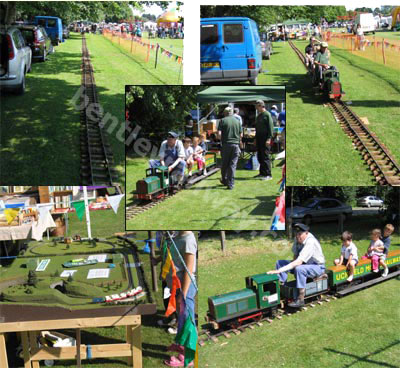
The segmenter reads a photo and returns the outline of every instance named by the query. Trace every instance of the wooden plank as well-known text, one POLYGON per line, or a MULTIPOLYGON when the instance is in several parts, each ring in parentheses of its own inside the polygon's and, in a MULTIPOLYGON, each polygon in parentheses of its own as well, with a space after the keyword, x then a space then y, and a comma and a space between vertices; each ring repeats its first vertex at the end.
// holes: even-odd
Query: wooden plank
MULTIPOLYGON (((39 360, 52 359, 56 360, 71 359, 75 359, 77 354, 76 347, 72 346, 73 347, 46 347, 31 349, 31 356, 33 360, 39 360)), ((86 359, 86 345, 81 344, 80 351, 81 359, 86 359)))
POLYGON ((391 273, 386 277, 382 277, 382 276, 376 279, 371 280, 367 282, 347 288, 336 293, 342 296, 363 288, 382 282, 400 275, 400 271, 396 271, 396 272, 391 273))
POLYGON ((131 344, 125 343, 122 343, 118 344, 108 344, 92 345, 92 357, 95 358, 118 357, 132 357, 132 355, 131 344))
POLYGON ((76 329, 76 355, 77 367, 80 368, 81 368, 81 357, 80 353, 81 341, 81 331, 78 327, 78 329, 76 329))
MULTIPOLYGON (((29 341, 31 349, 34 348, 38 348, 37 338, 38 332, 36 331, 30 331, 32 332, 28 332, 29 341)), ((37 361, 32 360, 32 367, 35 368, 40 368, 39 362, 37 361)))
POLYGON ((29 348, 28 334, 26 331, 22 331, 24 332, 21 332, 21 338, 23 350, 24 366, 26 368, 32 368, 30 355, 29 348))
POLYGON ((2 332, 0 335, 0 366, 3 367, 8 368, 8 362, 6 348, 5 340, 5 336, 2 332))
POLYGON ((67 319, 40 321, 26 321, 3 323, 0 324, 0 333, 5 332, 14 332, 31 331, 44 330, 61 329, 80 328, 103 327, 109 326, 132 325, 140 324, 141 319, 139 315, 127 315, 125 316, 114 316, 89 318, 67 319))
POLYGON ((133 366, 136 368, 142 368, 142 352, 141 331, 141 327, 140 322, 138 325, 132 326, 132 346, 133 366))
MULTIPOLYGON (((132 326, 126 326, 126 341, 130 346, 132 343, 132 326)), ((133 360, 132 353, 130 353, 128 358, 127 361, 128 366, 132 366, 133 364, 133 360)))

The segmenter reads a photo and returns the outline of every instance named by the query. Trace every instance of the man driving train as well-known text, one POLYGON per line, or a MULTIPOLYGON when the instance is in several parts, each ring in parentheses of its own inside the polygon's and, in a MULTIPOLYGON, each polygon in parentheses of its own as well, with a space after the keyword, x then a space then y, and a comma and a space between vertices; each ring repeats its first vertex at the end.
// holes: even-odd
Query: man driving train
POLYGON ((278 260, 276 263, 276 270, 266 272, 269 274, 278 274, 279 280, 283 283, 287 282, 288 272, 294 273, 296 280, 296 286, 298 289, 298 297, 296 301, 288 304, 291 308, 300 308, 304 306, 305 291, 307 278, 315 278, 325 273, 325 260, 320 243, 309 231, 309 227, 301 223, 294 224, 295 236, 295 241, 292 248, 293 255, 294 253, 293 261, 285 260, 278 260))
POLYGON ((159 160, 149 160, 150 168, 155 168, 161 166, 167 166, 170 174, 176 176, 176 180, 178 184, 183 181, 185 166, 185 154, 183 144, 178 138, 178 134, 174 132, 170 131, 167 136, 167 140, 163 141, 160 147, 159 154, 159 160))

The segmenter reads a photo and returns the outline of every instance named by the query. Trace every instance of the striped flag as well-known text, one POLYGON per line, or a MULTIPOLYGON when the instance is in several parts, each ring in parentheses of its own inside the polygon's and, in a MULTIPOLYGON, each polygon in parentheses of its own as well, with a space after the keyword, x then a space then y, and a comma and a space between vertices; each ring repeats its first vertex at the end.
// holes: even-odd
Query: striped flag
POLYGON ((171 253, 169 249, 167 249, 167 251, 165 263, 162 269, 162 278, 165 280, 171 269, 172 277, 172 284, 171 293, 167 310, 165 315, 168 317, 169 316, 176 311, 176 291, 181 288, 181 284, 179 279, 177 276, 175 266, 172 259, 171 253))

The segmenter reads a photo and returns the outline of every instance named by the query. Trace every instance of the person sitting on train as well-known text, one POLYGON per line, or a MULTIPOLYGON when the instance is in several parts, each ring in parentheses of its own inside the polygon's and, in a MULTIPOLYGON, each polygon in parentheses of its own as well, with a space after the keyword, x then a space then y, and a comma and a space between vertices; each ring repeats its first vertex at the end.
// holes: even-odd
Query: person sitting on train
POLYGON ((207 146, 206 137, 207 139, 206 133, 202 133, 201 135, 200 133, 199 140, 199 146, 204 150, 202 151, 206 152, 208 151, 207 146))
POLYGON ((317 73, 316 76, 316 80, 319 83, 323 82, 322 81, 323 71, 328 69, 330 66, 330 53, 328 49, 328 45, 326 42, 322 42, 319 50, 315 58, 314 63, 317 67, 318 68, 314 71, 317 73))
POLYGON ((315 37, 311 37, 310 39, 310 43, 306 46, 305 51, 305 55, 306 65, 308 69, 311 69, 313 67, 314 57, 316 50, 315 41, 315 37))
POLYGON ((295 241, 292 248, 292 251, 294 255, 293 261, 285 260, 278 260, 276 263, 276 270, 268 271, 267 274, 278 274, 278 277, 281 283, 286 283, 288 276, 288 272, 294 273, 296 278, 296 286, 298 290, 298 298, 293 302, 288 304, 289 307, 296 308, 300 308, 304 306, 304 301, 307 278, 317 278, 325 273, 325 260, 320 243, 309 231, 309 227, 307 225, 300 223, 296 223, 293 227, 295 231, 295 241))
POLYGON ((160 148, 159 153, 159 160, 149 160, 149 164, 151 168, 155 168, 161 166, 167 166, 169 171, 170 175, 176 175, 176 180, 179 185, 183 180, 185 167, 186 166, 185 159, 185 154, 183 144, 178 138, 178 134, 172 131, 168 132, 167 140, 163 141, 160 148))
POLYGON ((394 231, 394 226, 391 224, 386 224, 383 230, 383 234, 380 239, 381 239, 384 245, 384 254, 385 260, 388 253, 391 242, 391 236, 394 231))
POLYGON ((188 176, 192 176, 192 168, 194 163, 193 156, 194 153, 193 148, 191 145, 192 141, 190 138, 186 137, 185 139, 184 137, 183 143, 185 155, 185 160, 188 170, 188 176))
POLYGON ((196 161, 199 169, 200 170, 204 169, 205 171, 205 159, 204 155, 205 153, 203 149, 199 144, 199 137, 194 137, 193 140, 193 160, 196 161))
POLYGON ((371 233, 371 242, 366 254, 361 259, 372 259, 372 272, 377 273, 379 272, 379 265, 381 265, 385 268, 381 276, 386 277, 388 274, 388 268, 384 261, 386 257, 384 254, 384 250, 385 248, 383 243, 381 239, 380 240, 381 234, 381 229, 374 229, 371 233))
POLYGON ((348 231, 344 231, 341 236, 342 243, 341 254, 340 258, 333 261, 336 266, 341 265, 345 265, 348 270, 349 275, 347 279, 348 282, 351 282, 353 279, 355 267, 358 263, 358 254, 356 245, 352 242, 352 233, 348 231))

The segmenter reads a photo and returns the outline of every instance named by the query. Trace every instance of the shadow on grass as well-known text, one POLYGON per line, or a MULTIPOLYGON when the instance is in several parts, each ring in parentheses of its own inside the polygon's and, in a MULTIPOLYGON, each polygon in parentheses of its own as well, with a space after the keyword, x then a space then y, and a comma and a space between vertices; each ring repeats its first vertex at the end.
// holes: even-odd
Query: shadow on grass
MULTIPOLYGON (((27 91, 22 97, 9 94, 1 96, 4 108, 1 109, 1 145, 0 180, 2 184, 7 185, 18 183, 25 185, 39 184, 76 185, 80 184, 80 119, 79 112, 74 109, 70 101, 77 92, 79 86, 57 77, 58 73, 80 74, 81 54, 58 53, 54 63, 42 63, 34 75, 27 77, 27 91), (40 78, 41 74, 53 74, 53 78, 40 78)), ((119 142, 115 137, 111 137, 115 153, 114 160, 117 165, 124 165, 124 144, 119 142)), ((101 95, 100 101, 106 112, 108 107, 124 101, 124 93, 111 96, 101 95)), ((107 90, 97 87, 99 94, 107 90)), ((121 172, 119 180, 124 176, 121 172)))
POLYGON ((354 359, 354 362, 348 364, 344 364, 342 368, 348 368, 356 364, 367 363, 371 364, 375 366, 380 366, 390 368, 398 368, 398 366, 390 364, 391 363, 382 362, 372 359, 372 355, 373 356, 400 344, 400 340, 397 340, 392 343, 386 346, 387 347, 380 348, 374 351, 375 352, 368 353, 363 356, 358 356, 358 355, 345 352, 338 351, 334 349, 328 348, 324 348, 326 351, 337 354, 337 355, 352 358, 354 359))

